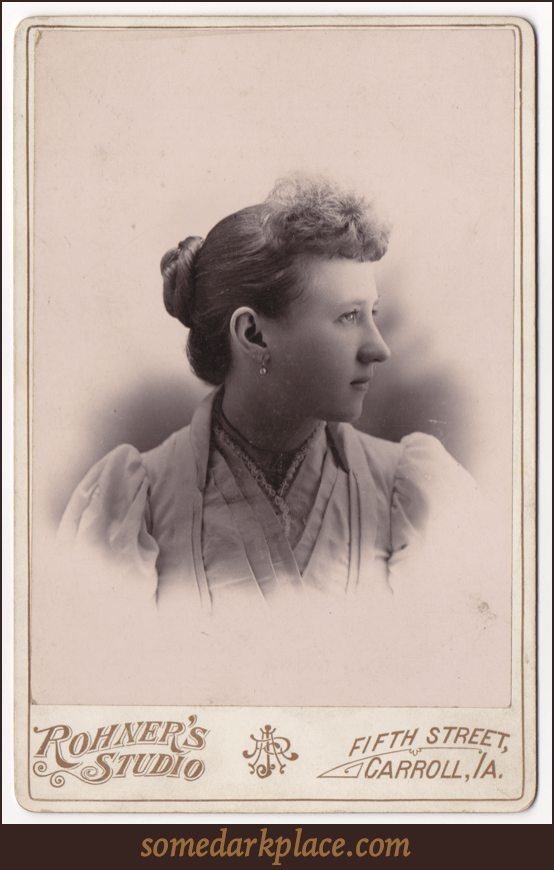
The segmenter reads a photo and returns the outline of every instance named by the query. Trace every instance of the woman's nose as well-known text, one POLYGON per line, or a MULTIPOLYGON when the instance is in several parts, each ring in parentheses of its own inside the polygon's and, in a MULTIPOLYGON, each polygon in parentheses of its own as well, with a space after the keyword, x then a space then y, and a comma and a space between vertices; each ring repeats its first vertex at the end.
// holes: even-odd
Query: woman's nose
POLYGON ((389 359, 391 355, 391 351, 383 339, 379 331, 373 326, 372 330, 358 351, 358 360, 365 364, 372 362, 383 362, 389 359))

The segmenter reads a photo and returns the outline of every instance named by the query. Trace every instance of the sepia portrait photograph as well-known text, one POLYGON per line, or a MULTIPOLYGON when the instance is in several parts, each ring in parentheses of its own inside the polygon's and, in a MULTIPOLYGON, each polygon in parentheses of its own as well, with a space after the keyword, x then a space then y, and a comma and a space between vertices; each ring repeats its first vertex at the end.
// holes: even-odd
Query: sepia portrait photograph
POLYGON ((28 74, 28 336, 30 697, 33 705, 369 708, 509 708, 513 704, 514 618, 521 609, 517 480, 521 477, 522 208, 521 181, 521 24, 428 23, 421 19, 259 19, 38 19, 24 32, 28 74))

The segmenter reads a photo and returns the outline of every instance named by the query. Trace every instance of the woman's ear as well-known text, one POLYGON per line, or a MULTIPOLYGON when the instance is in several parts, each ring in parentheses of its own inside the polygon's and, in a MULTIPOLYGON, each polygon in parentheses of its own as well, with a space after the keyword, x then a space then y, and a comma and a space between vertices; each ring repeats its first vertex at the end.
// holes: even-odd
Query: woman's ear
POLYGON ((244 306, 237 309, 233 314, 230 323, 231 340, 240 351, 257 362, 259 362, 263 356, 262 351, 268 348, 264 339, 261 327, 260 318, 253 309, 244 306))

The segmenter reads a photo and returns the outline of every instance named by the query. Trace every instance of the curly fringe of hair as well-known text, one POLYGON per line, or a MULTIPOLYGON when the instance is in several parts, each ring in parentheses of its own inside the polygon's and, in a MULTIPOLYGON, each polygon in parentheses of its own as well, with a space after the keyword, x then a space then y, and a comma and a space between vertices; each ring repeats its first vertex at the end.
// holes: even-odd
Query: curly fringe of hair
POLYGON ((279 180, 262 206, 262 223, 265 235, 291 252, 304 251, 330 258, 335 256, 364 261, 377 261, 386 253, 391 229, 390 225, 378 217, 372 205, 363 197, 353 192, 345 191, 324 177, 295 174, 279 180))

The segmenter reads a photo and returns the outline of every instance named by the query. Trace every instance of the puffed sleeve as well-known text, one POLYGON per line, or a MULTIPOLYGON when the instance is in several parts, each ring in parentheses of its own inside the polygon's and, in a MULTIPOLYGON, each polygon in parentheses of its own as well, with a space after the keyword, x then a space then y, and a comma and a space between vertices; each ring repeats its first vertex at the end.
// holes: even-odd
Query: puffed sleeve
POLYGON ((458 536, 463 533, 467 518, 474 514, 479 497, 475 482, 460 464, 455 461, 435 437, 421 433, 414 433, 403 438, 401 442, 403 449, 396 468, 391 509, 391 554, 389 570, 404 559, 413 555, 431 538, 436 539, 440 529, 443 535, 458 529, 458 536))
POLYGON ((156 575, 155 566, 159 548, 150 531, 151 524, 148 498, 149 482, 139 451, 128 445, 121 445, 95 464, 75 490, 66 509, 58 532, 57 543, 60 552, 86 554, 89 559, 101 559, 123 575, 133 575, 140 577, 150 585, 154 594, 156 587, 156 575))

